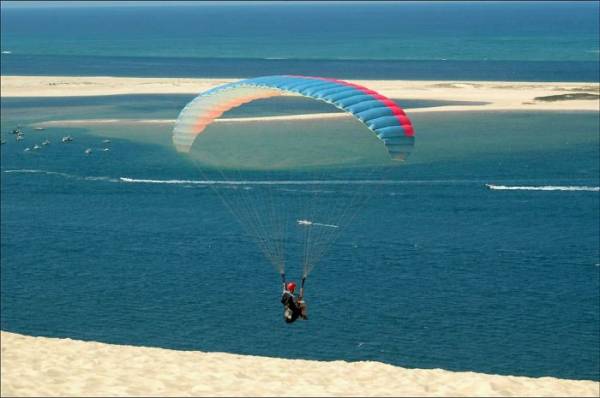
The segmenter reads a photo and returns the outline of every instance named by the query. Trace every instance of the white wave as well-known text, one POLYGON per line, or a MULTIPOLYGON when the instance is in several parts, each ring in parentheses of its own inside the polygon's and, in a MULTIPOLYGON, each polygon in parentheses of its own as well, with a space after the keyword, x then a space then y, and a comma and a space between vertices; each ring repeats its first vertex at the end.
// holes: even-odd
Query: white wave
POLYGON ((553 186, 549 185, 543 186, 512 186, 500 185, 486 184, 486 187, 493 190, 521 190, 544 191, 589 191, 596 192, 600 191, 600 187, 586 186, 553 186))
MULTIPOLYGON (((180 185, 187 187, 206 185, 216 185, 233 188, 237 186, 244 186, 244 189, 251 189, 250 186, 303 186, 318 185, 322 186, 365 185, 389 185, 454 184, 475 183, 479 181, 455 180, 217 180, 155 179, 138 179, 126 177, 115 178, 107 176, 81 176, 60 172, 36 169, 10 169, 1 171, 5 173, 40 174, 60 176, 65 178, 78 179, 88 181, 103 181, 120 183, 145 184, 157 184, 180 185)), ((600 192, 600 187, 594 186, 556 186, 552 185, 534 186, 523 185, 521 186, 485 184, 488 189, 495 190, 520 190, 543 191, 583 191, 600 192)), ((293 192, 326 193, 330 193, 334 191, 319 189, 310 190, 302 189, 281 188, 278 190, 293 192)))
POLYGON ((290 192, 309 193, 323 193, 327 194, 331 193, 335 193, 335 191, 327 190, 318 190, 300 189, 299 189, 279 188, 278 191, 285 192, 290 192))
POLYGON ((113 178, 106 176, 88 176, 83 178, 86 180, 91 181, 104 181, 115 182, 119 182, 119 180, 115 178, 113 178))
POLYGON ((166 180, 144 179, 136 179, 125 177, 120 177, 119 181, 127 183, 157 184, 170 184, 201 185, 208 185, 222 183, 228 183, 227 181, 189 180, 166 180))
MULTIPOLYGON (((166 180, 150 179, 137 179, 126 177, 119 177, 120 182, 133 183, 156 184, 184 184, 207 185, 301 185, 388 185, 423 184, 454 183, 451 181, 432 181, 380 180, 188 180, 170 179, 166 180)), ((311 192, 329 192, 320 190, 311 192)))
POLYGON ((41 173, 45 172, 43 170, 29 169, 18 169, 12 170, 12 169, 10 170, 4 170, 5 173, 41 173))
POLYGON ((101 181, 118 182, 120 180, 106 176, 81 176, 65 173, 45 170, 33 169, 11 169, 9 170, 2 170, 6 173, 27 174, 40 174, 61 176, 61 177, 77 179, 81 179, 89 181, 101 181))
POLYGON ((76 176, 65 173, 44 170, 32 169, 14 169, 12 170, 4 170, 5 173, 15 173, 36 174, 57 175, 61 176, 71 178, 76 176))
POLYGON ((159 184, 185 184, 208 185, 295 185, 318 184, 325 183, 328 181, 303 181, 281 180, 185 180, 171 179, 167 180, 145 179, 136 179, 125 177, 120 177, 121 182, 132 183, 159 184))

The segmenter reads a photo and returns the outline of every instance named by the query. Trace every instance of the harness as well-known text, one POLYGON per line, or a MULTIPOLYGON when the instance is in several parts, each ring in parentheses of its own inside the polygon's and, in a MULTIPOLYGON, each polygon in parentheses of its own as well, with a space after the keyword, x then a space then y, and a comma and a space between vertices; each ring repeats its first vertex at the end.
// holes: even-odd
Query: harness
MULTIPOLYGON (((306 306, 303 301, 305 280, 306 280, 306 276, 303 276, 301 284, 301 288, 297 303, 298 304, 294 303, 297 310, 296 314, 288 304, 289 300, 294 300, 293 292, 292 294, 289 290, 288 291, 285 277, 285 273, 281 273, 282 280, 283 286, 283 296, 288 295, 289 298, 284 305, 284 318, 286 322, 290 323, 295 321, 298 317, 302 317, 303 319, 307 319, 306 310, 306 306)), ((282 298, 283 303, 283 297, 282 298)))

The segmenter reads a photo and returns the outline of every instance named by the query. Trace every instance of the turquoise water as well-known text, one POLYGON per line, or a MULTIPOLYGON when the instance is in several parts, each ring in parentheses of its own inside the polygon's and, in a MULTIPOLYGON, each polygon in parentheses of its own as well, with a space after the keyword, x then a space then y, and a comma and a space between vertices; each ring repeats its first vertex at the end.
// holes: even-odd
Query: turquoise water
POLYGON ((213 76, 246 77, 286 73, 323 75, 348 78, 512 80, 537 81, 598 81, 599 33, 599 10, 597 2, 494 3, 387 3, 383 4, 234 6, 81 8, 47 9, 2 8, 1 48, 11 54, 2 54, 2 74, 55 75, 166 76, 213 76))
MULTIPOLYGON (((598 380, 600 259, 598 223, 599 191, 488 190, 484 185, 586 187, 599 187, 598 118, 597 113, 436 113, 412 115, 419 141, 407 164, 385 175, 398 183, 371 187, 368 204, 348 223, 309 277, 307 291, 311 320, 288 326, 281 319, 279 276, 220 199, 235 192, 226 186, 213 191, 208 185, 192 183, 205 177, 191 161, 175 152, 170 143, 170 126, 96 126, 72 128, 54 127, 34 133, 27 122, 89 115, 122 118, 140 114, 174 118, 180 96, 137 96, 135 108, 108 107, 108 99, 75 103, 68 99, 2 100, 2 119, 1 198, 2 330, 38 335, 66 337, 115 343, 308 359, 376 360, 401 366, 598 380), (17 143, 9 132, 19 121, 26 132, 25 140, 17 143), (49 137, 53 143, 39 151, 22 152, 24 148, 49 137), (142 179, 192 181, 171 184, 143 183, 142 179), (66 133, 76 137, 70 145, 58 143, 66 133), (111 152, 100 152, 105 138, 111 138, 111 152), (82 152, 87 146, 95 151, 88 157, 82 152)), ((327 135, 340 129, 356 134, 369 133, 350 119, 332 122, 214 125, 211 133, 254 134, 282 131, 327 135)), ((353 194, 342 185, 321 196, 322 215, 353 194)), ((275 199, 285 206, 313 198, 312 193, 278 190, 275 199)), ((298 242, 290 236, 288 274, 295 279, 301 274, 300 258, 294 252, 298 242)), ((255 114, 265 114, 273 102, 255 106, 255 114)), ((289 213, 290 231, 294 231, 296 214, 289 213)), ((285 104, 307 111, 305 102, 285 104)))

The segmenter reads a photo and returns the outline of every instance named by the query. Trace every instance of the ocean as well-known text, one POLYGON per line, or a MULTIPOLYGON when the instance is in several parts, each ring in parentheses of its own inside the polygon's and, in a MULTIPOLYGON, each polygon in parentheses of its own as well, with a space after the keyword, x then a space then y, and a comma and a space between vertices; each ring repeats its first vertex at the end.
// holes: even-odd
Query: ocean
MULTIPOLYGON (((166 348, 323 360, 375 360, 409 368, 434 368, 502 374, 600 380, 600 228, 600 137, 598 112, 459 112, 410 114, 417 136, 414 151, 403 165, 369 174, 374 183, 332 184, 315 189, 316 184, 259 186, 212 185, 200 165, 172 148, 170 124, 50 125, 43 131, 33 130, 34 124, 51 120, 112 119, 174 119, 192 95, 129 95, 75 98, 1 98, 0 196, 1 330, 27 334, 166 348), (287 325, 282 319, 280 278, 253 238, 227 209, 228 198, 247 200, 243 206, 276 202, 287 218, 288 277, 297 281, 302 271, 297 205, 315 203, 311 211, 322 219, 357 194, 369 200, 338 228, 337 235, 308 277, 306 291, 310 320, 287 325), (17 142, 10 131, 20 124, 26 138, 17 142), (75 139, 70 143, 59 142, 67 134, 75 139), (50 145, 30 149, 48 138, 50 145)), ((2 74, 94 75, 101 69, 111 76, 252 76, 261 73, 261 65, 312 70, 346 78, 403 78, 402 65, 415 65, 405 78, 494 80, 564 80, 597 82, 598 3, 452 4, 433 9, 433 4, 349 5, 342 19, 336 6, 302 7, 242 7, 30 10, 2 8, 2 51, 2 74), (213 73, 191 67, 214 59, 213 73), (504 63, 522 71, 510 76, 500 65, 504 63), (49 69, 26 60, 51 60, 49 69), (118 21, 107 30, 103 21, 118 21), (460 68, 461 62, 482 67, 460 68)), ((281 148, 291 145, 295 155, 324 159, 341 131, 362 140, 366 152, 378 156, 368 131, 350 118, 302 121, 216 123, 206 135, 276 140, 281 148), (301 134, 300 146, 291 139, 301 134)), ((291 98, 263 100, 232 111, 226 116, 259 116, 337 111, 324 104, 291 98)), ((329 181, 347 181, 361 172, 343 167, 317 171, 329 181)), ((404 108, 427 108, 443 102, 396 99, 404 108)), ((258 153, 249 148, 244 161, 260 161, 269 151, 258 153)), ((357 146, 345 141, 344 151, 354 160, 357 146)), ((250 181, 262 174, 245 170, 250 181)))
POLYGON ((1 18, 2 75, 43 75, 201 77, 247 77, 286 73, 350 78, 446 80, 598 81, 598 57, 600 53, 598 18, 599 7, 596 2, 442 3, 398 3, 334 5, 290 4, 184 7, 126 7, 44 8, 32 9, 3 7, 1 18))

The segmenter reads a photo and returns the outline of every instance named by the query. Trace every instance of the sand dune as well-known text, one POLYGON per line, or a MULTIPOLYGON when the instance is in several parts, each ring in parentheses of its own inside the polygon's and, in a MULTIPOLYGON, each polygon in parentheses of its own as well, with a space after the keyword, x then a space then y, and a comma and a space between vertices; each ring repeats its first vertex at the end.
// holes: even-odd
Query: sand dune
MULTIPOLYGON (((404 98, 416 100, 435 100, 485 102, 481 105, 452 105, 433 108, 419 108, 412 112, 423 112, 435 110, 461 111, 468 110, 577 110, 598 111, 600 107, 600 100, 594 96, 600 94, 600 85, 596 83, 568 83, 564 82, 536 83, 530 82, 434 81, 368 80, 352 80, 352 82, 371 88, 391 98, 404 98), (538 98, 557 96, 563 100, 549 101, 538 98), (565 94, 584 94, 588 96, 565 96, 565 94)), ((190 78, 150 78, 102 77, 35 76, 0 76, 2 97, 45 97, 68 96, 90 96, 128 94, 196 94, 218 85, 240 79, 190 78)))
POLYGON ((429 370, 407 369, 370 361, 355 362, 294 360, 191 351, 179 351, 155 348, 124 346, 64 339, 33 337, 1 331, 1 396, 582 396, 598 397, 600 393, 600 382, 564 380, 548 377, 536 378, 490 375, 467 372, 452 372, 439 369, 429 370), (283 368, 298 376, 290 379, 283 368))

